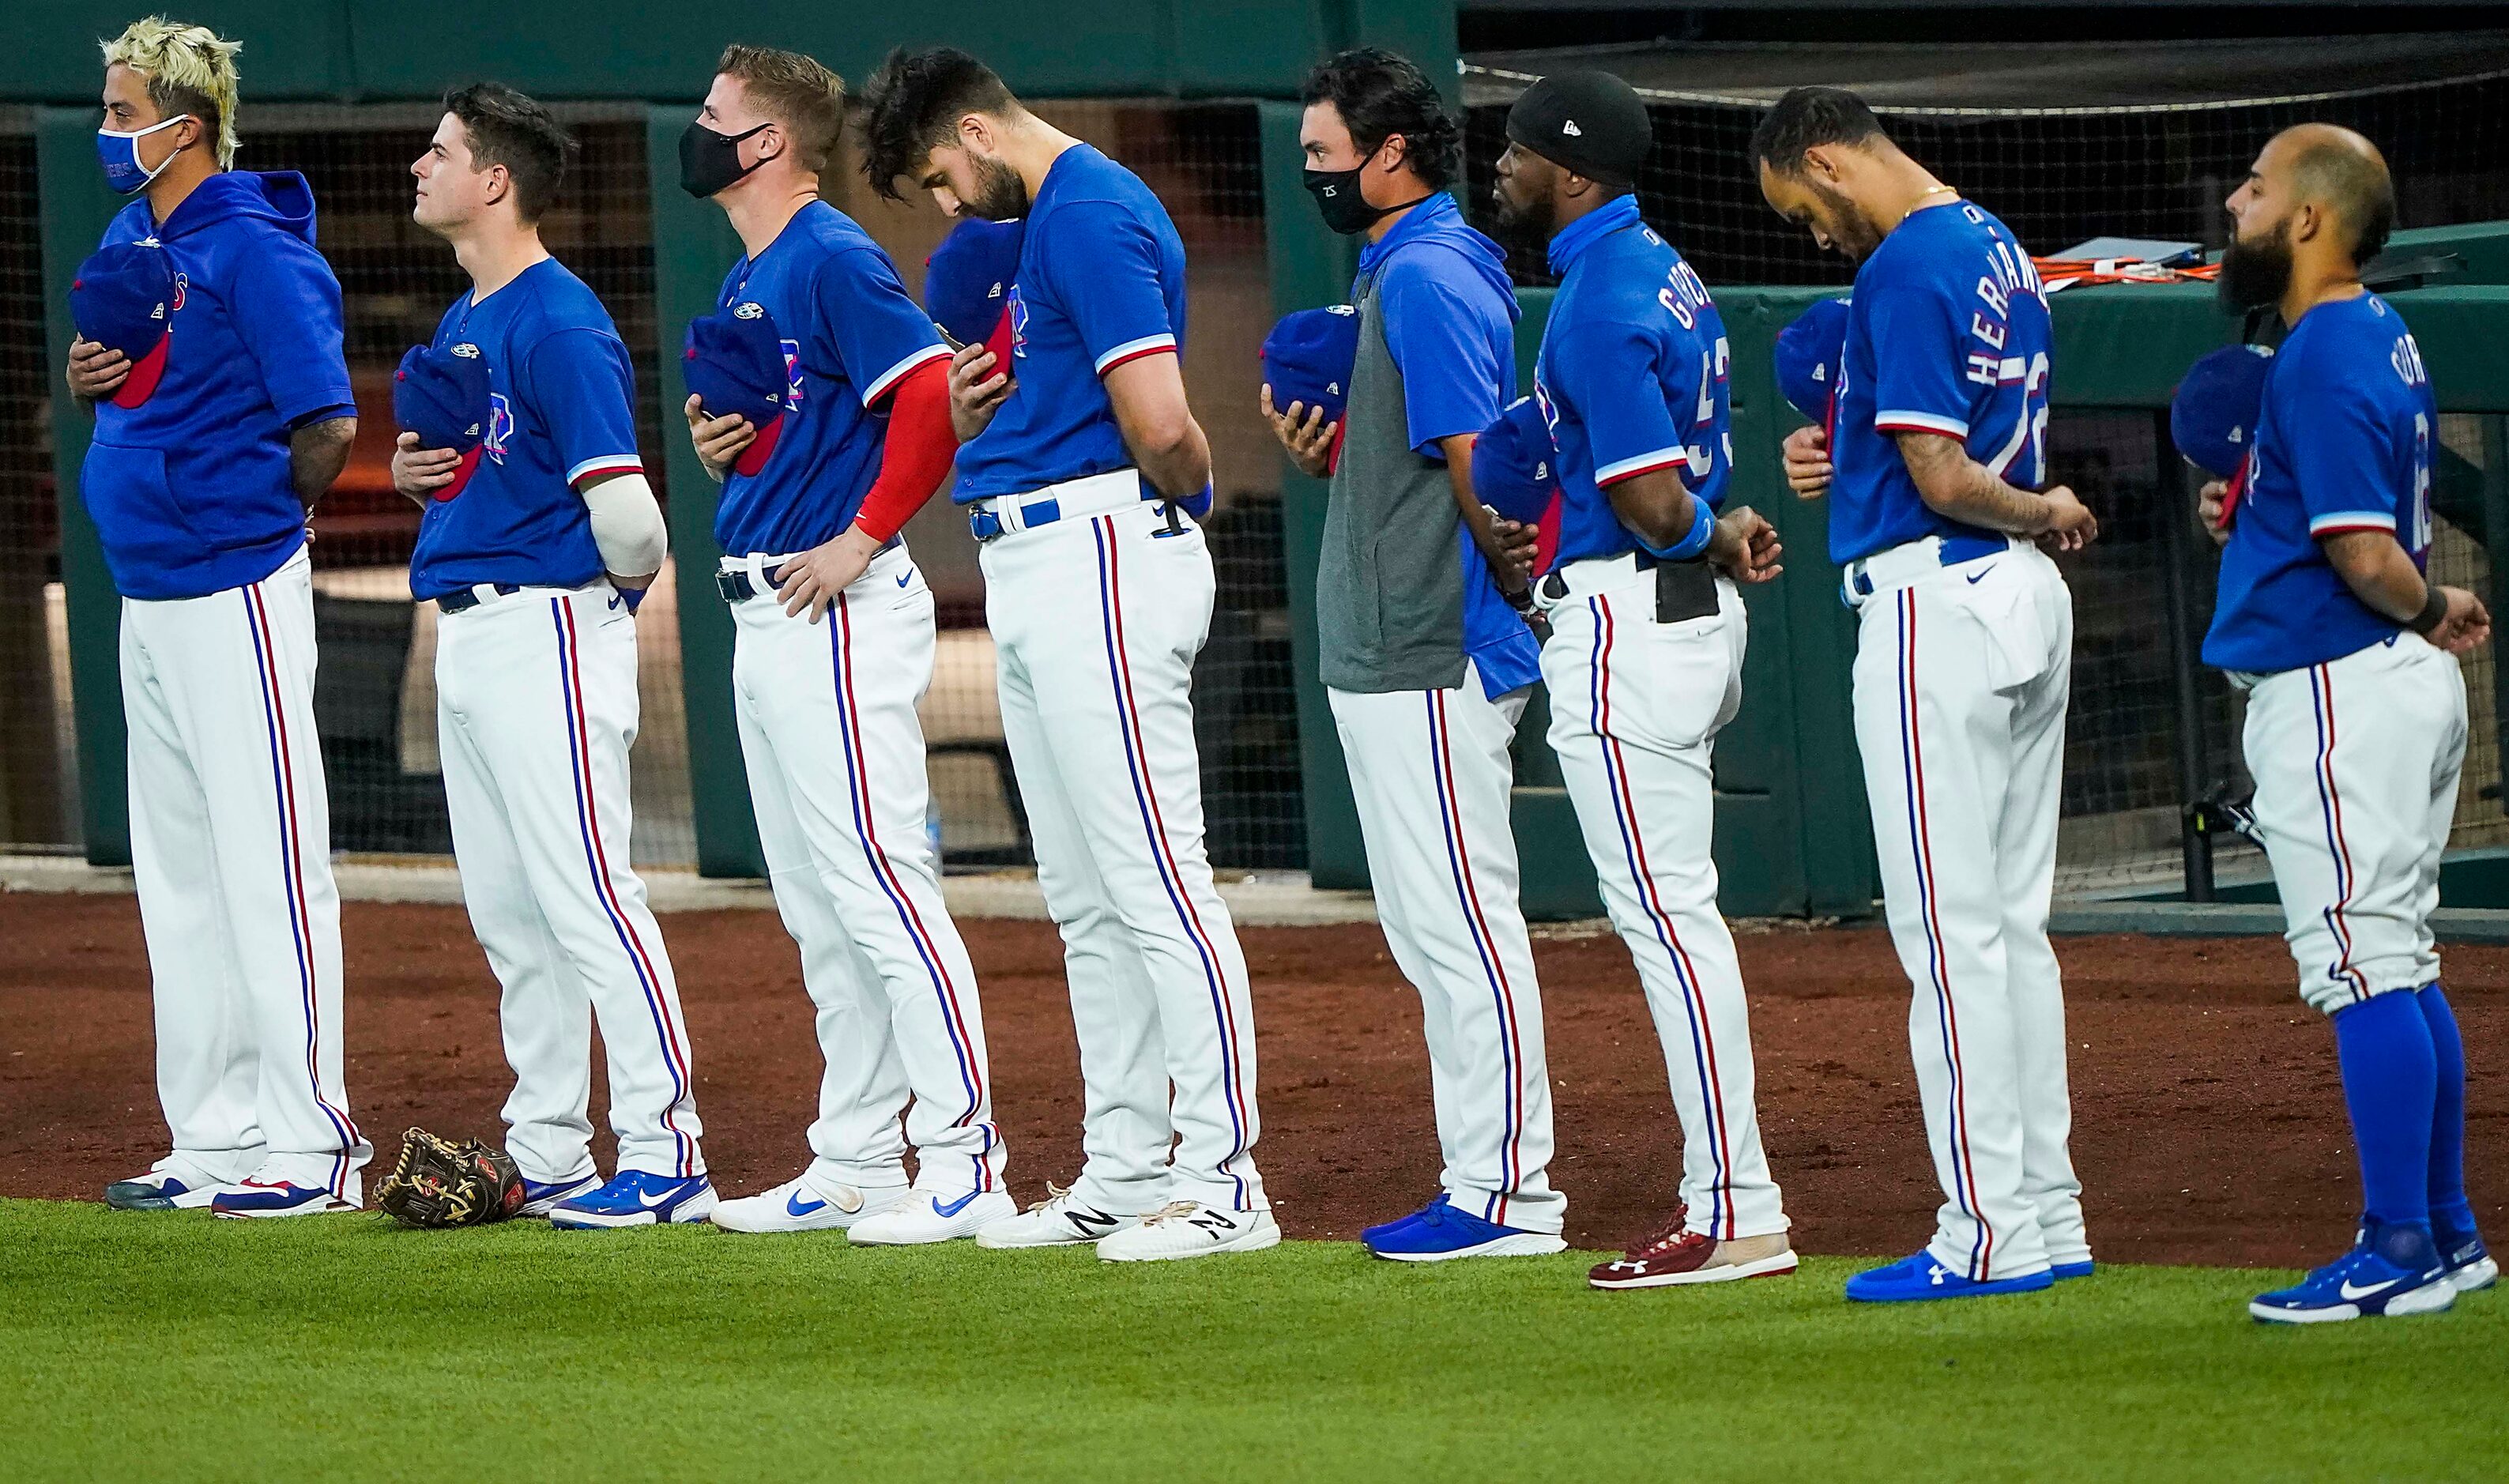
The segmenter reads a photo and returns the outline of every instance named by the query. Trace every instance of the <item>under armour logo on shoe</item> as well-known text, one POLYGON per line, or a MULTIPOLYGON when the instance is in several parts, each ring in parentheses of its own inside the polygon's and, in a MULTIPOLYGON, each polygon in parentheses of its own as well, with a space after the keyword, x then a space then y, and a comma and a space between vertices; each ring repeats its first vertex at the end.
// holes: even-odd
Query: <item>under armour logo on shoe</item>
POLYGON ((1941 1285, 1946 1278, 1950 1276, 1949 1270, 1937 1263, 1933 1263, 1929 1265, 1929 1280, 1931 1285, 1941 1285))

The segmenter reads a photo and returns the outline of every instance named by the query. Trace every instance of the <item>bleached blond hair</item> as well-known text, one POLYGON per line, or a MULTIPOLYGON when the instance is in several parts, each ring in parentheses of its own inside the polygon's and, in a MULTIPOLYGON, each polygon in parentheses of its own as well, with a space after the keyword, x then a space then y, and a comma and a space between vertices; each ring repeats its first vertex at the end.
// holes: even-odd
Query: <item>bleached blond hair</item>
POLYGON ((223 39, 207 28, 154 16, 131 22, 118 38, 99 43, 107 66, 120 62, 146 79, 149 96, 164 117, 207 112, 215 117, 201 121, 215 131, 215 153, 220 168, 230 167, 238 147, 236 121, 239 99, 239 75, 235 60, 243 43, 223 39))

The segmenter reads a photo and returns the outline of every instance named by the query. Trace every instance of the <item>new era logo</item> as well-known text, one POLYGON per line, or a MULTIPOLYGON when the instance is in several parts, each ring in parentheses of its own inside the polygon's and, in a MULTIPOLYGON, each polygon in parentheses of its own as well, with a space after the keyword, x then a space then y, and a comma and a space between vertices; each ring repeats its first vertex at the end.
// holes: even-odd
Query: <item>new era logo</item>
POLYGON ((1562 130, 1563 136, 1582 137, 1582 131, 1574 120, 1563 121, 1562 130))

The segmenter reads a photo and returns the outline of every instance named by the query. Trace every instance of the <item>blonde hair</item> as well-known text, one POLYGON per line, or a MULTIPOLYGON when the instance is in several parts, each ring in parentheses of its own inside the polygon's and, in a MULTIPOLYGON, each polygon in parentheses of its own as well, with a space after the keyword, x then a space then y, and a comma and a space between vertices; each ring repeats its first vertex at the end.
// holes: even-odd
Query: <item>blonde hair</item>
POLYGON ((839 76, 807 55, 777 49, 732 44, 720 56, 716 71, 741 82, 747 102, 788 130, 804 169, 812 174, 824 173, 839 140, 843 121, 843 84, 839 76))
POLYGON ((240 76, 234 59, 243 43, 222 39, 208 28, 153 16, 131 22, 117 39, 99 43, 106 65, 121 63, 146 79, 149 96, 166 118, 191 113, 214 135, 216 159, 221 168, 230 167, 238 147, 236 121, 240 76))

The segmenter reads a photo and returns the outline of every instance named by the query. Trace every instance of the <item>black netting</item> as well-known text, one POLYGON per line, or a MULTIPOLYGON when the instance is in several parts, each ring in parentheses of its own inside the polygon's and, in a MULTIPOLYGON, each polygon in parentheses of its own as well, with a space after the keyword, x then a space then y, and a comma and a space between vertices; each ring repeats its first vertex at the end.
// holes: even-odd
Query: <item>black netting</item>
MULTIPOLYGON (((2509 217, 2509 172, 2498 164, 2509 145, 2509 77, 2305 101, 2264 101, 2216 107, 1945 117, 1881 110, 1892 136, 1918 160, 2003 220, 2033 254, 2049 256, 2095 236, 2116 236, 2223 244, 2226 201, 2266 140, 2284 127, 2315 119, 2355 128, 2381 146, 2396 179, 2402 226, 2509 217)), ((1658 147, 1638 184, 1642 208, 1711 283, 1846 283, 1853 266, 1816 248, 1805 232, 1776 217, 1761 198, 1747 145, 1758 108, 1692 103, 1650 103, 1658 147)), ((1504 104, 1467 110, 1469 188, 1478 210, 1492 185, 1491 165, 1504 146, 1504 104)), ((1517 253, 1510 264, 1522 283, 1551 282, 1538 254, 1517 253)))
POLYGON ((30 116, 0 111, 0 675, 8 678, 0 687, 0 849, 63 850, 80 842, 65 622, 59 575, 59 536, 51 445, 52 397, 59 386, 47 359, 35 145, 30 116))

